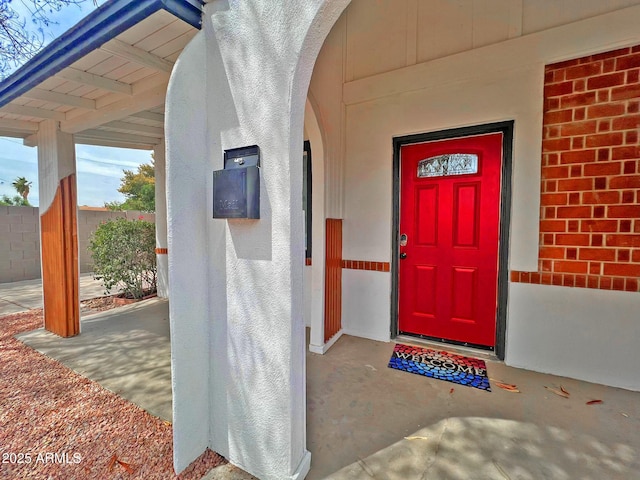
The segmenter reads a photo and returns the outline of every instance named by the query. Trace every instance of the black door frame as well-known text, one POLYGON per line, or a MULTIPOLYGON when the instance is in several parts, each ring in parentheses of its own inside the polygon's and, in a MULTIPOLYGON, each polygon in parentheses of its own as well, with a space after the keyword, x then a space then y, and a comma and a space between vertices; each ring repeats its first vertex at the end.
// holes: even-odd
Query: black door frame
POLYGON ((400 148, 405 145, 495 133, 503 133, 503 151, 501 179, 501 196, 498 257, 499 261, 498 274, 498 297, 496 321, 496 335, 495 354, 500 360, 504 360, 505 353, 508 286, 509 275, 508 266, 509 237, 512 193, 513 134, 514 128, 514 121, 500 122, 397 137, 393 137, 393 194, 392 257, 391 268, 392 284, 391 307, 391 338, 397 337, 399 332, 399 236, 400 206, 400 148))

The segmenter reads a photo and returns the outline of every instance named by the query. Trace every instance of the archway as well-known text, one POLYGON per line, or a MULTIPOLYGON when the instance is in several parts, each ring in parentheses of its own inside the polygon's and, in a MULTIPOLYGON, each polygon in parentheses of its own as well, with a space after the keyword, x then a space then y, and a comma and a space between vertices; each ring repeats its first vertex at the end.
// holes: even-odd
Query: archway
POLYGON ((215 2, 206 4, 202 32, 185 48, 172 73, 166 104, 169 269, 171 281, 170 310, 174 404, 174 464, 180 472, 208 446, 260 478, 302 478, 309 469, 310 456, 306 449, 305 352, 303 309, 303 227, 301 202, 303 127, 308 88, 315 59, 329 30, 349 1, 315 1, 303 3, 291 1, 276 4, 215 2), (212 171, 223 169, 223 151, 250 145, 260 146, 260 220, 212 218, 212 171), (256 29, 268 18, 274 28, 256 29))

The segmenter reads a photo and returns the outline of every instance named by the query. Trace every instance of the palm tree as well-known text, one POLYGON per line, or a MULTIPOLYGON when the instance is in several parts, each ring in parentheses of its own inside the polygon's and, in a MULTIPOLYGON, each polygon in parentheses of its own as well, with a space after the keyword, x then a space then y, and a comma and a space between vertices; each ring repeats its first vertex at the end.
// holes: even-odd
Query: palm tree
POLYGON ((28 205, 28 196, 30 192, 30 187, 32 184, 32 182, 27 180, 25 177, 18 177, 12 184, 15 189, 23 198, 25 203, 28 205))

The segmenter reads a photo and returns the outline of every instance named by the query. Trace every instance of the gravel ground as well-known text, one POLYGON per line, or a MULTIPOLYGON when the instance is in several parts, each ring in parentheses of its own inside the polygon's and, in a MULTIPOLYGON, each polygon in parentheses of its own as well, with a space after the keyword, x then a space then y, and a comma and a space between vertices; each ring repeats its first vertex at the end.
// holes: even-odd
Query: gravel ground
POLYGON ((225 462, 224 458, 208 450, 181 475, 176 476, 172 466, 172 428, 169 423, 151 415, 94 382, 75 373, 54 360, 44 356, 16 340, 12 335, 40 327, 43 321, 41 309, 0 317, 0 450, 1 454, 0 479, 74 480, 101 479, 177 479, 184 480, 199 479, 212 468, 225 462))
POLYGON ((81 314, 94 313, 112 309, 119 306, 114 301, 114 296, 104 296, 91 299, 80 301, 80 309, 81 314))

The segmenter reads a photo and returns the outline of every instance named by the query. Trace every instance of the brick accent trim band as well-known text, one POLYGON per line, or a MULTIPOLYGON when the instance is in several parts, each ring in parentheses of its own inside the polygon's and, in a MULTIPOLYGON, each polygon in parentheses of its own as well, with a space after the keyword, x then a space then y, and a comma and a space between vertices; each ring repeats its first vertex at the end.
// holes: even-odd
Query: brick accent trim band
POLYGON ((159 255, 167 255, 168 253, 168 248, 155 247, 155 253, 159 255))
POLYGON ((346 269, 367 270, 371 271, 390 272, 390 263, 388 262, 362 261, 354 260, 342 260, 342 268, 346 269))
POLYGON ((596 275, 586 275, 576 274, 541 272, 532 272, 510 271, 510 278, 512 283, 523 283, 573 287, 623 291, 634 292, 640 292, 640 282, 638 278, 626 277, 608 277, 596 275))

